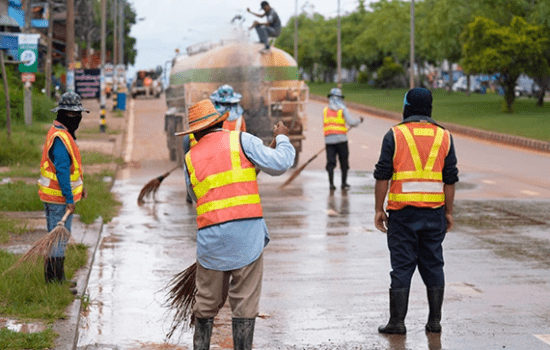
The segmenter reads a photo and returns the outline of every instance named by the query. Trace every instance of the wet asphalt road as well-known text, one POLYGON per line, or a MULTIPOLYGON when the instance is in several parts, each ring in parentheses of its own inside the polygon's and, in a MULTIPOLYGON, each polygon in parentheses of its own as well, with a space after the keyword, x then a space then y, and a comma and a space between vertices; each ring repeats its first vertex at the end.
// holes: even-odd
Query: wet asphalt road
MULTIPOLYGON (((265 267, 261 304, 261 317, 256 321, 255 349, 550 349, 550 182, 546 179, 550 169, 550 156, 503 147, 455 136, 461 179, 455 206, 456 229, 448 234, 444 243, 446 286, 441 335, 427 335, 424 331, 428 308, 424 288, 418 274, 414 276, 406 322, 408 331, 407 336, 385 336, 378 334, 377 327, 388 320, 389 255, 384 235, 373 228, 373 171, 382 138, 393 122, 384 119, 367 118, 364 124, 349 133, 351 157, 350 191, 329 191, 324 166, 324 154, 316 159, 292 184, 283 190, 278 187, 292 171, 280 177, 259 176, 260 190, 271 241, 264 251, 265 267)), ((196 228, 194 207, 185 203, 182 171, 178 170, 164 180, 155 200, 140 207, 136 204, 137 193, 146 182, 170 169, 163 131, 163 100, 138 100, 128 103, 133 112, 133 142, 128 143, 126 158, 130 163, 120 173, 113 189, 123 203, 120 215, 104 227, 101 243, 96 255, 88 289, 91 304, 81 320, 78 347, 82 349, 191 349, 192 333, 188 331, 164 343, 172 317, 163 306, 164 288, 171 277, 194 262, 196 228)), ((316 120, 323 106, 310 102, 307 138, 301 160, 305 161, 323 146, 316 120)), ((226 306, 215 321, 212 348, 232 348, 230 311, 226 306)))

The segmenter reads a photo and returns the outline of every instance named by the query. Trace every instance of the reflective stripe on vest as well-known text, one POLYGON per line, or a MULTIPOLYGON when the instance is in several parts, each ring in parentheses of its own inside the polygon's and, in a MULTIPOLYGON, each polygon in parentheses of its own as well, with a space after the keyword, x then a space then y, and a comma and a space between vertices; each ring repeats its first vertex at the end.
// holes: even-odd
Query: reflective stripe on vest
POLYGON ((192 187, 197 199, 197 224, 199 229, 233 220, 263 217, 256 177, 255 166, 245 156, 240 143, 240 133, 226 130, 206 134, 201 141, 186 154, 185 160, 192 187))
POLYGON ((388 209, 395 210, 408 206, 435 208, 444 205, 445 198, 443 189, 442 174, 445 159, 450 147, 450 137, 448 131, 433 124, 424 122, 412 122, 398 125, 392 128, 395 142, 395 149, 393 165, 394 171, 388 196, 388 209))
POLYGON ((324 121, 324 134, 325 136, 333 134, 346 134, 348 129, 347 129, 344 117, 343 116, 343 110, 341 109, 337 111, 332 110, 325 106, 323 113, 324 121))
POLYGON ((63 195, 57 179, 57 174, 54 163, 49 157, 49 151, 53 145, 55 138, 59 138, 62 141, 68 152, 71 160, 70 175, 71 186, 73 197, 75 203, 81 199, 83 187, 83 177, 81 157, 79 150, 74 140, 65 127, 56 121, 54 121, 54 126, 51 127, 47 135, 42 157, 40 169, 40 177, 38 181, 40 198, 43 202, 63 204, 66 203, 66 199, 63 195))
POLYGON ((193 133, 191 133, 190 135, 189 133, 190 148, 191 148, 197 144, 197 140, 195 138, 193 133))

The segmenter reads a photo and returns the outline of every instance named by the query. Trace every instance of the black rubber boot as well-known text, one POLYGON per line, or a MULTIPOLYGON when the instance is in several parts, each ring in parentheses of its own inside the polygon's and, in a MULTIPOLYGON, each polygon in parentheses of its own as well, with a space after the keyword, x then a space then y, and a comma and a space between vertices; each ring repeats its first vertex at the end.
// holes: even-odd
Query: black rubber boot
POLYGON ((213 324, 213 318, 195 318, 194 332, 193 341, 193 350, 210 350, 210 341, 212 332, 213 324))
POLYGON ((254 330, 255 322, 255 318, 232 318, 232 332, 233 336, 234 350, 250 350, 252 349, 254 330))
POLYGON ((404 321, 407 313, 408 308, 409 288, 399 288, 395 289, 390 289, 389 293, 390 295, 390 320, 386 326, 381 326, 377 329, 380 333, 391 334, 406 334, 406 329, 404 321))
POLYGON ((46 283, 51 283, 55 281, 55 272, 54 258, 46 257, 44 261, 44 269, 45 279, 46 283))
POLYGON ((347 175, 348 171, 347 169, 345 170, 341 170, 342 180, 342 184, 341 188, 344 190, 346 190, 350 189, 351 186, 348 184, 347 183, 347 175))
POLYGON ((444 297, 444 286, 439 287, 435 287, 427 288, 427 293, 429 308, 429 314, 428 321, 425 327, 426 331, 436 333, 441 333, 442 328, 440 323, 441 319, 441 313, 442 305, 444 297))
POLYGON ((329 179, 329 186, 330 190, 334 190, 337 188, 334 185, 334 171, 332 170, 327 170, 329 179))

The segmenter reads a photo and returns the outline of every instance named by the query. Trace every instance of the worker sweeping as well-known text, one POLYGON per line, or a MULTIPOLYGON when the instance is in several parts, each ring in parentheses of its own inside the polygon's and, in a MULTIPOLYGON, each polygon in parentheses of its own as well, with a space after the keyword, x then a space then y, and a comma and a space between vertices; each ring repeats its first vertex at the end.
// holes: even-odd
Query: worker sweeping
MULTIPOLYGON (((71 213, 65 222, 65 226, 70 232, 76 202, 87 196, 83 182, 82 162, 79 149, 75 141, 76 139, 75 133, 81 121, 83 111, 90 112, 82 107, 80 96, 73 92, 67 92, 62 95, 58 106, 52 110, 57 116, 47 134, 40 165, 40 173, 38 194, 44 203, 48 231, 52 231, 61 220, 67 211, 71 213)), ((44 266, 45 279, 47 283, 57 282, 62 283, 67 281, 64 272, 65 253, 68 237, 59 242, 45 259, 44 266)), ((73 287, 77 284, 72 282, 73 287)))
POLYGON ((355 118, 351 115, 343 102, 344 96, 340 88, 332 88, 328 94, 329 104, 323 111, 324 132, 326 149, 326 157, 327 161, 326 168, 329 180, 329 189, 332 191, 336 189, 334 182, 334 170, 336 166, 336 158, 338 158, 341 170, 341 189, 346 190, 351 187, 347 182, 347 175, 349 167, 349 149, 347 135, 348 129, 346 124, 352 127, 356 126, 363 122, 363 117, 355 118))
POLYGON ((252 349, 255 319, 259 314, 259 303, 263 271, 263 249, 269 241, 268 230, 264 220, 256 176, 255 166, 270 175, 281 175, 293 165, 295 150, 288 137, 289 129, 280 122, 275 127, 276 149, 264 146, 261 139, 245 132, 223 130, 222 125, 231 113, 219 114, 210 100, 203 100, 189 108, 189 129, 176 135, 194 134, 197 142, 185 156, 185 176, 189 194, 197 204, 197 238, 196 293, 193 311, 195 322, 193 349, 209 349, 214 319, 228 297, 232 312, 232 328, 234 349, 252 349))

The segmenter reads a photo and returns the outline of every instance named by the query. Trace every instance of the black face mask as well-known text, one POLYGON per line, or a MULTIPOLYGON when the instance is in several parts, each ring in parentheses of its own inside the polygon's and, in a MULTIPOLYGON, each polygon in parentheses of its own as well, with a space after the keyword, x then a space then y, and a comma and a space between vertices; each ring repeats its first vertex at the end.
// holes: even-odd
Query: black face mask
POLYGON ((72 137, 76 140, 75 132, 78 128, 82 118, 81 114, 78 116, 70 116, 72 117, 67 116, 65 111, 61 110, 58 114, 56 119, 57 121, 65 126, 72 137))

